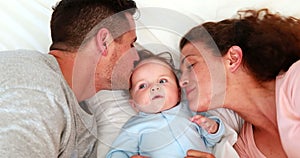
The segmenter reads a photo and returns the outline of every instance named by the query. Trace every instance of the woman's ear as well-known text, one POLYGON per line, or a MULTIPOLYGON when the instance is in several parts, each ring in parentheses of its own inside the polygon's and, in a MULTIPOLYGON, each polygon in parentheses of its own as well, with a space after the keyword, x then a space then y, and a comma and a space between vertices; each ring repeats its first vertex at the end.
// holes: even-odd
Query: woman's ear
POLYGON ((102 54, 104 56, 108 55, 107 54, 107 47, 109 42, 110 34, 109 30, 105 28, 101 28, 98 32, 96 36, 97 46, 99 50, 102 54))
POLYGON ((242 62, 243 53, 241 48, 238 46, 234 46, 230 47, 226 55, 227 65, 228 67, 231 72, 235 72, 238 69, 242 62))
POLYGON ((136 105, 134 100, 133 99, 129 99, 129 103, 136 112, 139 112, 139 110, 136 105))

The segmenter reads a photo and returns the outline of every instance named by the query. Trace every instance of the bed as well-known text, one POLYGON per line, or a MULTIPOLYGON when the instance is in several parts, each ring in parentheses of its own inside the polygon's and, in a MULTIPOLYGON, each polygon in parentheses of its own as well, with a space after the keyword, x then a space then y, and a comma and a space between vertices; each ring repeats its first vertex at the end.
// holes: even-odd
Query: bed
MULTIPOLYGON (((143 0, 136 0, 138 7, 141 9, 139 15, 137 15, 137 34, 138 38, 137 43, 150 50, 156 52, 165 51, 169 51, 173 52, 174 57, 178 58, 178 45, 180 38, 192 27, 206 21, 216 21, 231 17, 240 9, 247 9, 267 7, 272 11, 291 16, 300 17, 300 1, 296 0, 230 0, 223 1, 217 0, 202 1, 196 0, 188 0, 184 1, 180 0, 153 0, 149 1, 143 0)), ((0 26, 0 51, 4 50, 21 49, 32 49, 40 51, 42 53, 47 53, 51 42, 49 22, 52 11, 51 7, 59 0, 36 0, 28 2, 27 0, 0 1, 0 18, 3 22, 0 26)), ((109 124, 119 123, 118 127, 122 125, 130 115, 135 114, 126 112, 123 120, 109 119, 109 124)), ((98 157, 103 157, 108 147, 100 147, 97 150, 103 152, 98 157)), ((116 134, 108 136, 103 135, 101 139, 113 140, 116 134)), ((116 96, 111 99, 124 102, 123 96, 116 96)), ((123 112, 127 110, 123 107, 120 111, 119 106, 116 106, 117 109, 109 109, 113 111, 123 112)), ((86 104, 99 104, 98 100, 89 100, 86 104)), ((112 115, 107 117, 114 118, 112 113, 108 113, 112 115)), ((223 156, 225 151, 219 154, 223 156)), ((223 149, 229 152, 230 149, 223 149)), ((114 131, 108 129, 105 131, 114 131)), ((230 146, 230 142, 226 145, 230 146)), ((114 127, 107 128, 116 128, 114 127)))

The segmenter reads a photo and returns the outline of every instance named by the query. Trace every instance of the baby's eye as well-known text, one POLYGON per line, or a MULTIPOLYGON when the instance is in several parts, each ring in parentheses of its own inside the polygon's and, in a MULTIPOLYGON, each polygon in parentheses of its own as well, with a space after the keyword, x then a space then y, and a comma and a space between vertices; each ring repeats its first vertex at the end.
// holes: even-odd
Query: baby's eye
POLYGON ((167 83, 169 81, 166 79, 162 79, 158 82, 161 83, 167 83))
POLYGON ((147 85, 145 84, 140 84, 139 87, 139 89, 143 89, 147 87, 147 85))

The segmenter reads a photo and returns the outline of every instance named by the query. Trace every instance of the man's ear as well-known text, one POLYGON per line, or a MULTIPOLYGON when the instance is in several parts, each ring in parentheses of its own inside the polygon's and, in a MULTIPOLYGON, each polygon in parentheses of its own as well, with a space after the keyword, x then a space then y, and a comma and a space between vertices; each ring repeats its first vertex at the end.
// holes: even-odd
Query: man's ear
POLYGON ((241 48, 238 46, 233 46, 229 48, 227 54, 226 53, 226 58, 227 62, 226 63, 228 67, 231 72, 235 72, 238 69, 242 62, 243 53, 241 48))
POLYGON ((98 32, 96 36, 96 38, 97 46, 99 50, 102 54, 104 56, 108 55, 107 54, 107 47, 109 42, 110 34, 109 30, 105 28, 101 28, 98 32))
POLYGON ((129 99, 129 103, 136 112, 139 112, 139 110, 136 105, 134 100, 133 99, 129 99))

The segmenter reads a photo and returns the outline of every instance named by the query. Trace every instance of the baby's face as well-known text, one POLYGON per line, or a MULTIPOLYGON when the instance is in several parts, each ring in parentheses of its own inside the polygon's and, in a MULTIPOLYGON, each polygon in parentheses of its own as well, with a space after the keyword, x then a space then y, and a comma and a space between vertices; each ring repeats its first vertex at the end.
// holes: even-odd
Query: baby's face
POLYGON ((175 106, 179 102, 180 96, 179 89, 176 82, 176 77, 173 73, 171 68, 167 64, 155 59, 147 59, 139 64, 133 73, 131 79, 132 87, 130 92, 132 97, 132 103, 133 107, 139 111, 142 111, 146 113, 157 113, 171 108, 175 106))

